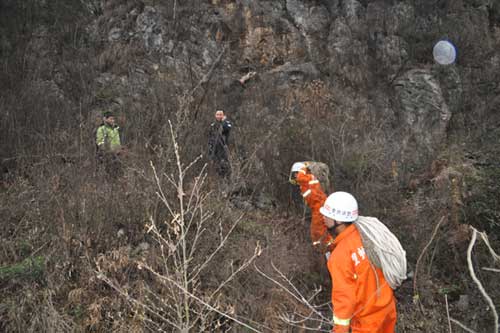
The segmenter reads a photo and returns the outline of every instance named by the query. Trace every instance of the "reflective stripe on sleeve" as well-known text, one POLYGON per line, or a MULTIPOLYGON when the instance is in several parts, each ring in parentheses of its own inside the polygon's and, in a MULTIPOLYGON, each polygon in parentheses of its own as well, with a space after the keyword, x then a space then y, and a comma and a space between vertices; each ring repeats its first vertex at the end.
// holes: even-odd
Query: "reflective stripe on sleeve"
POLYGON ((302 195, 304 198, 308 196, 310 193, 311 195, 311 189, 308 189, 307 191, 302 194, 302 195))
POLYGON ((334 315, 333 318, 334 324, 336 325, 349 326, 350 324, 350 319, 343 319, 339 318, 334 315))
POLYGON ((319 183, 319 180, 316 179, 314 180, 309 181, 309 185, 311 185, 319 183))

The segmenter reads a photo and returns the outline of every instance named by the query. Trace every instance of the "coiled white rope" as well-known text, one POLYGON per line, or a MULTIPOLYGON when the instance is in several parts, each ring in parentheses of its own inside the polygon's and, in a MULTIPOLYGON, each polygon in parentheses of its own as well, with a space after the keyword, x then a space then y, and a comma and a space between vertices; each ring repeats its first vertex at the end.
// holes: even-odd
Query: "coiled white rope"
POLYGON ((395 235, 381 222, 377 218, 371 217, 359 216, 354 223, 360 233, 366 253, 373 264, 382 269, 385 278, 392 289, 397 289, 406 278, 407 268, 406 253, 395 235))

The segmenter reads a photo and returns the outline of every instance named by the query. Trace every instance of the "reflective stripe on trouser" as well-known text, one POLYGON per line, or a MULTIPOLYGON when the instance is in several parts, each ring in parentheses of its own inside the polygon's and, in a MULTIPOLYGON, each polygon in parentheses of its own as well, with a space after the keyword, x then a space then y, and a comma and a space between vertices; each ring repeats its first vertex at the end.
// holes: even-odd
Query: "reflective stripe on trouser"
POLYGON ((350 324, 350 318, 346 319, 339 318, 334 315, 333 318, 334 324, 336 325, 349 326, 350 324))

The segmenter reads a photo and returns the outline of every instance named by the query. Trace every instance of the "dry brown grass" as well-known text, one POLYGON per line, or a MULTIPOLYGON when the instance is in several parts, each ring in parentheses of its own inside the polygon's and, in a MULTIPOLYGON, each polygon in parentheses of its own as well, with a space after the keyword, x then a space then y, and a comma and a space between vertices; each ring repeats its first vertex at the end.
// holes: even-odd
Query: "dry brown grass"
MULTIPOLYGON (((40 281, 15 280, 0 285, 0 331, 152 331, 172 328, 139 305, 130 303, 128 297, 161 310, 169 307, 181 289, 152 273, 166 274, 160 245, 139 252, 141 242, 154 243, 151 234, 144 234, 144 225, 156 220, 159 234, 178 238, 179 230, 172 229, 170 214, 156 194, 157 186, 148 162, 152 159, 163 187, 176 168, 167 120, 174 121, 182 161, 190 161, 206 151, 206 129, 212 120, 214 108, 221 102, 227 103, 235 128, 231 147, 233 176, 229 187, 232 198, 222 196, 219 179, 207 179, 207 190, 213 191, 205 204, 215 212, 215 222, 208 223, 205 241, 197 243, 200 253, 210 253, 241 212, 235 206, 234 196, 246 203, 250 211, 215 259, 228 265, 208 265, 200 283, 187 290, 220 312, 269 327, 283 330, 287 327, 278 315, 285 312, 304 314, 306 309, 280 290, 272 289, 254 272, 237 276, 220 293, 212 294, 254 250, 256 240, 266 249, 259 259, 266 273, 272 273, 271 260, 277 257, 286 276, 311 282, 301 288, 307 293, 315 290, 313 284, 328 285, 328 276, 318 274, 320 264, 311 264, 315 257, 308 248, 306 220, 281 216, 291 196, 287 176, 290 165, 296 160, 318 160, 329 164, 334 188, 352 191, 359 197, 365 212, 385 220, 404 239, 410 260, 414 263, 427 240, 436 217, 450 214, 450 226, 437 235, 422 263, 422 289, 427 289, 426 307, 440 310, 441 291, 451 286, 466 294, 470 288, 466 282, 454 287, 455 280, 463 281, 465 246, 469 239, 463 221, 496 228, 495 173, 482 175, 481 195, 471 193, 470 172, 461 170, 461 161, 444 158, 446 165, 424 159, 418 167, 401 160, 390 98, 384 99, 386 87, 369 88, 371 74, 352 71, 353 82, 322 76, 314 81, 294 82, 280 90, 266 74, 272 61, 266 48, 259 51, 258 75, 238 93, 226 94, 220 82, 239 73, 242 64, 234 56, 238 50, 229 30, 217 42, 231 42, 230 51, 210 70, 195 65, 200 55, 191 49, 189 62, 177 59, 180 70, 170 68, 154 54, 146 54, 142 46, 124 39, 111 45, 102 42, 115 24, 126 31, 136 23, 131 9, 144 7, 143 1, 106 1, 104 8, 95 0, 83 1, 94 12, 89 18, 77 7, 68 7, 68 2, 17 1, 3 0, 0 23, 8 56, 2 54, 0 108, 1 207, 0 266, 12 265, 36 254, 45 257, 47 265, 40 281), (125 176, 115 181, 95 172, 94 147, 95 116, 118 101, 130 155, 124 162, 125 176), (271 212, 257 211, 255 198, 263 192, 272 199, 271 212), (96 266, 127 295, 121 297, 94 273, 96 266), (86 28, 93 17, 97 35, 89 34, 86 28), (137 262, 148 263, 152 270, 137 269, 137 262), (453 169, 465 174, 454 184, 453 169), (408 189, 407 184, 412 177, 418 180, 408 189), (258 296, 248 295, 247 290, 257 291, 258 296), (46 8, 55 10, 48 16, 46 8)), ((484 133, 494 133, 487 127, 497 101, 493 98, 476 110, 475 101, 488 81, 494 91, 498 73, 458 66, 464 71, 465 102, 454 120, 463 135, 456 141, 477 140, 480 152, 486 142, 498 142, 496 137, 483 138, 484 133)), ((208 14, 193 7, 194 1, 180 2, 176 13, 169 2, 162 8, 166 23, 165 40, 191 40, 191 20, 208 14)), ((183 293, 208 314, 199 321, 199 326, 219 330, 232 321, 183 293)), ((203 161, 187 171, 185 193, 195 193, 203 161)), ((416 60, 426 59, 432 36, 412 41, 416 60)), ((470 61, 476 47, 475 34, 469 31, 459 39, 468 51, 463 61, 470 61)), ((421 320, 402 291, 405 324, 421 320)), ((488 290, 493 290, 497 277, 487 270, 484 274, 488 290)), ((489 267, 488 258, 479 247, 475 260, 489 267)), ((176 190, 164 193, 168 202, 176 201, 176 190)), ((191 264, 200 266, 205 258, 200 255, 191 264)), ((439 321, 437 314, 424 330, 439 321)))

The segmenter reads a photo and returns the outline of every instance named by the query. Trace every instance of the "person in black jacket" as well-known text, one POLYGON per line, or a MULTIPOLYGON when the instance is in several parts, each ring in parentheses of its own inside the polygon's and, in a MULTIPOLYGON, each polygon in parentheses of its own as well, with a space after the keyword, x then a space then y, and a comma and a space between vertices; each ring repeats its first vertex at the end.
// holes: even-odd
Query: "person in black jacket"
POLYGON ((230 177, 231 169, 229 161, 229 153, 228 148, 230 132, 232 128, 232 125, 225 115, 223 110, 216 110, 215 117, 216 121, 211 124, 210 126, 208 142, 208 157, 214 164, 218 175, 222 177, 230 177))

